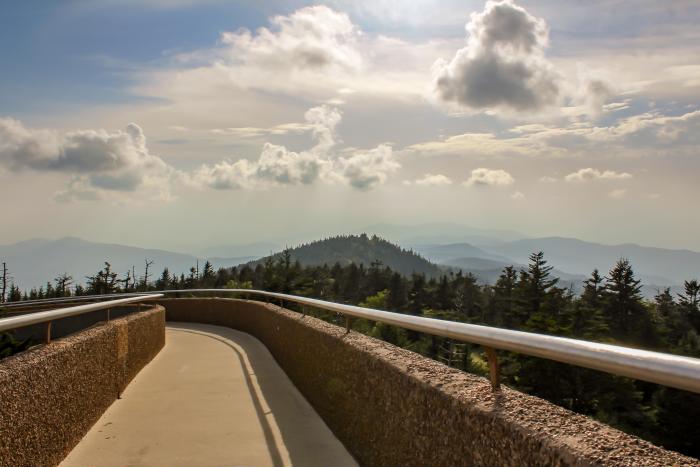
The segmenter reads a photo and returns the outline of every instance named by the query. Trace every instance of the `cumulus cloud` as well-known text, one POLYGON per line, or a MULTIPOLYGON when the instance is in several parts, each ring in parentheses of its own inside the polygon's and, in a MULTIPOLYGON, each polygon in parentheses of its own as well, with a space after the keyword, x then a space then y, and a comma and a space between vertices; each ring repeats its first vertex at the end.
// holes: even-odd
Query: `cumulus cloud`
POLYGON ((315 70, 331 68, 347 71, 359 69, 362 64, 362 57, 357 48, 357 43, 361 33, 351 21, 347 14, 337 12, 325 6, 318 5, 302 8, 287 16, 275 16, 270 19, 271 28, 261 27, 254 33, 246 29, 222 33, 221 42, 230 47, 229 57, 232 62, 274 71, 303 70, 310 69, 315 70))
POLYGON ((284 146, 265 143, 258 159, 254 161, 242 159, 235 162, 223 161, 213 165, 203 165, 193 173, 192 179, 196 185, 219 189, 258 188, 270 185, 308 185, 320 180, 331 183, 339 181, 361 190, 369 189, 385 182, 390 174, 401 166, 395 159, 390 145, 380 145, 374 149, 345 151, 342 156, 335 156, 332 152, 337 143, 335 128, 342 118, 341 112, 337 109, 323 105, 309 109, 305 114, 305 120, 311 132, 315 144, 311 149, 299 152, 291 151, 284 146))
POLYGON ((469 36, 467 46, 459 50, 450 61, 442 59, 433 65, 433 88, 441 100, 463 107, 480 109, 489 108, 503 108, 520 112, 537 110, 557 102, 560 92, 557 73, 543 55, 548 42, 548 31, 544 20, 534 17, 523 8, 514 4, 511 0, 488 1, 482 12, 472 14, 466 28, 469 36))
POLYGON ((446 186, 450 185, 453 183, 451 179, 445 175, 439 174, 427 174, 420 178, 419 178, 412 182, 407 180, 403 183, 408 186, 412 185, 429 187, 446 186))
POLYGON ((312 132, 315 144, 309 151, 293 152, 283 146, 265 143, 257 161, 242 159, 235 162, 223 161, 213 165, 203 165, 194 172, 192 179, 196 184, 218 189, 254 188, 266 182, 283 185, 312 184, 330 170, 331 163, 328 159, 328 152, 335 144, 335 128, 343 116, 337 109, 326 106, 310 108, 305 114, 305 124, 312 132))
POLYGON ((617 172, 609 170, 602 171, 591 168, 585 168, 577 171, 566 176, 565 179, 568 182, 582 182, 598 180, 620 180, 632 178, 632 175, 626 172, 617 172))
POLYGON ((93 189, 130 192, 147 185, 162 185, 158 190, 167 189, 166 183, 167 179, 177 176, 177 172, 159 157, 150 153, 147 147, 145 135, 140 127, 134 123, 128 124, 124 131, 109 132, 105 130, 83 130, 60 134, 56 131, 29 129, 17 120, 4 118, 0 122, 0 163, 13 171, 31 170, 49 172, 59 172, 77 175, 66 192, 58 194, 61 200, 94 198, 93 189))
POLYGON ((495 170, 484 168, 477 168, 472 171, 470 178, 463 183, 464 186, 504 186, 513 184, 515 181, 513 177, 506 171, 499 169, 495 170))
POLYGON ((525 199, 525 194, 519 191, 514 191, 510 196, 511 199, 516 200, 520 200, 525 199))
POLYGON ((354 153, 348 157, 341 157, 338 162, 337 169, 341 178, 355 188, 362 190, 368 190, 386 182, 389 174, 401 167, 394 157, 391 146, 384 144, 367 151, 359 151, 354 153))

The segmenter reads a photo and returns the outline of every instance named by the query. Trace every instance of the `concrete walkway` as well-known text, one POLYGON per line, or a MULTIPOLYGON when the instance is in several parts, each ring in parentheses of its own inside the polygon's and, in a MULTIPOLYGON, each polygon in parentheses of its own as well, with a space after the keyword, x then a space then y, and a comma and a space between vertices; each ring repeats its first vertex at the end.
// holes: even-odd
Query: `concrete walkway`
POLYGON ((110 466, 276 466, 290 465, 313 466, 351 466, 357 464, 287 377, 261 342, 247 334, 223 327, 198 324, 169 323, 166 333, 166 345, 156 358, 137 375, 119 400, 115 401, 61 465, 65 467, 110 466))

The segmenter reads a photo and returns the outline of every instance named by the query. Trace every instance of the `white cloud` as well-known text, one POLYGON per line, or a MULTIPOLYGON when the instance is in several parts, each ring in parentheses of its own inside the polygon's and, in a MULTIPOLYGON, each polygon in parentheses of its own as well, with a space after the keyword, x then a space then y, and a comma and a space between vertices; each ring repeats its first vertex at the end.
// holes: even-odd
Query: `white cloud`
POLYGON ((446 137, 441 140, 416 143, 403 150, 409 153, 416 153, 429 156, 442 155, 469 156, 524 156, 559 158, 563 156, 576 156, 588 159, 600 155, 613 153, 622 156, 638 157, 644 155, 650 156, 687 154, 692 156, 697 153, 697 147, 700 142, 700 111, 695 110, 681 115, 669 116, 654 111, 619 119, 608 126, 596 126, 588 122, 573 122, 561 127, 549 127, 541 125, 527 125, 514 127, 507 135, 497 135, 493 133, 468 133, 446 137))
POLYGON ((192 180, 196 185, 203 186, 207 186, 214 189, 223 190, 246 188, 250 187, 250 181, 254 174, 255 170, 255 166, 246 159, 242 159, 235 162, 227 160, 219 162, 213 165, 203 165, 196 170, 192 176, 192 180))
POLYGON ((312 151, 293 152, 282 146, 265 143, 258 160, 254 161, 243 159, 234 162, 229 160, 219 162, 213 165, 204 164, 197 169, 192 176, 192 181, 199 186, 206 186, 219 190, 249 188, 258 188, 268 185, 310 185, 322 178, 330 169, 331 164, 324 154, 312 151))
POLYGON ((564 179, 568 182, 581 182, 597 180, 619 180, 632 178, 632 175, 626 172, 617 172, 609 170, 602 171, 591 168, 585 168, 567 175, 564 179))
POLYGON ((312 70, 335 69, 343 71, 358 70, 362 65, 363 59, 357 47, 357 43, 361 34, 345 13, 339 13, 325 6, 320 5, 302 8, 287 16, 275 16, 270 19, 271 28, 261 27, 254 33, 246 29, 222 33, 221 42, 229 47, 228 56, 230 63, 240 64, 270 71, 287 73, 296 70, 312 70))
POLYGON ((464 186, 504 186, 513 184, 515 181, 513 177, 507 172, 499 169, 495 170, 484 168, 477 168, 472 171, 470 178, 463 183, 464 186))
POLYGON ((65 201, 72 199, 96 199, 95 190, 130 192, 149 187, 163 196, 168 196, 170 180, 179 176, 178 172, 148 150, 144 133, 137 124, 131 123, 122 131, 109 132, 105 130, 83 130, 60 134, 56 131, 29 129, 16 119, 0 119, 0 165, 4 165, 13 171, 31 170, 45 172, 57 172, 71 174, 79 177, 73 179, 65 192, 59 193, 58 199, 65 201))
POLYGON ((514 4, 511 0, 488 1, 481 13, 473 13, 466 27, 469 36, 467 46, 459 50, 449 62, 443 59, 436 62, 433 68, 435 90, 439 98, 446 102, 455 103, 461 107, 481 109, 490 108, 502 108, 519 112, 538 110, 557 102, 560 92, 559 78, 552 66, 544 57, 544 51, 548 41, 548 31, 544 20, 534 17, 523 8, 514 4))
POLYGON ((332 151, 336 143, 335 128, 342 118, 340 110, 323 105, 309 109, 305 114, 305 123, 311 131, 315 144, 311 149, 298 152, 290 151, 284 146, 265 143, 258 159, 254 161, 243 159, 236 161, 223 161, 213 165, 203 165, 196 170, 191 179, 195 185, 220 189, 258 188, 270 185, 310 185, 320 180, 330 183, 339 181, 361 190, 369 189, 385 182, 389 174, 401 167, 394 157, 392 149, 389 145, 380 145, 374 149, 364 150, 347 150, 339 157, 334 157, 332 151))
POLYGON ((510 196, 511 199, 516 200, 520 200, 525 199, 525 194, 519 191, 514 191, 510 196))
POLYGON ((448 177, 444 175, 440 174, 427 174, 422 177, 412 182, 409 181, 405 184, 409 185, 414 184, 418 186, 432 187, 439 186, 447 186, 452 184, 452 180, 448 177))
POLYGON ((384 144, 367 151, 357 151, 347 157, 340 158, 337 165, 337 172, 341 178, 355 188, 362 190, 371 189, 378 185, 385 183, 389 174, 399 169, 400 165, 394 158, 391 146, 384 144))
POLYGON ((265 143, 257 161, 242 159, 235 162, 223 161, 213 165, 203 165, 193 173, 192 179, 197 185, 220 189, 254 188, 266 183, 289 185, 312 184, 330 170, 331 163, 328 158, 328 152, 335 144, 335 126, 340 122, 342 115, 337 109, 324 106, 310 108, 305 114, 305 128, 311 130, 315 144, 310 150, 298 152, 290 151, 284 146, 265 143))
POLYGON ((540 182, 547 183, 554 183, 558 181, 557 178, 549 176, 542 176, 539 180, 540 182))

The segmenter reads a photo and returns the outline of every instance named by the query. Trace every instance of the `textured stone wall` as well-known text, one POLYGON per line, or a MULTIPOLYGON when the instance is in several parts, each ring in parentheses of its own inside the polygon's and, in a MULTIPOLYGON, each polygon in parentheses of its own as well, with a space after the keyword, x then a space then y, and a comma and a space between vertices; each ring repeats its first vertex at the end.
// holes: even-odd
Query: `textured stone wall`
POLYGON ((259 302, 224 299, 165 299, 160 301, 166 308, 167 320, 224 325, 252 334, 265 344, 291 379, 348 449, 363 466, 499 466, 588 465, 645 466, 700 465, 698 461, 668 451, 537 398, 506 388, 495 394, 486 379, 455 370, 416 354, 354 332, 346 335, 343 329, 313 318, 259 302))
POLYGON ((161 306, 149 310, 129 315, 32 349, 0 361, 0 466, 33 466, 56 465, 66 456, 144 365, 156 355, 165 343, 165 312, 161 306))

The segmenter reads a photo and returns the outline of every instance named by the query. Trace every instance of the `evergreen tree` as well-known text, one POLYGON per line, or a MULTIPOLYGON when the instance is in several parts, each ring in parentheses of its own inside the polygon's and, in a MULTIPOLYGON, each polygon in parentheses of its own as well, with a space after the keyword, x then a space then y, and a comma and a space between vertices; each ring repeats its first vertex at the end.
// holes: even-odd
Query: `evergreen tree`
POLYGON ((588 279, 584 281, 584 286, 580 299, 572 301, 569 326, 570 332, 574 337, 597 341, 602 341, 606 340, 609 333, 609 326, 603 312, 603 297, 604 289, 603 282, 604 278, 600 274, 596 268, 588 279))
POLYGON ((105 267, 95 275, 86 277, 87 281, 87 294, 111 294, 117 292, 117 278, 118 274, 111 269, 111 264, 108 262, 104 262, 105 267))
POLYGON ((73 277, 67 273, 63 273, 54 279, 56 285, 55 289, 57 297, 63 297, 70 296, 70 291, 69 287, 73 284, 73 277))
POLYGON ((518 314, 516 289, 518 282, 517 272, 513 266, 506 266, 503 270, 496 283, 493 289, 493 300, 494 314, 493 321, 497 324, 507 328, 516 329, 520 327, 525 321, 524 317, 518 314))
POLYGON ((387 308, 392 311, 403 311, 407 304, 407 293, 405 281, 399 273, 392 273, 389 285, 389 292, 387 298, 387 308))
POLYGON ((627 259, 620 259, 609 273, 605 279, 604 296, 604 303, 603 307, 605 316, 610 324, 611 331, 614 336, 618 336, 624 341, 635 343, 639 341, 639 337, 642 333, 646 319, 646 311, 642 301, 640 280, 636 280, 632 267, 627 259))
POLYGON ((437 309, 444 311, 453 309, 454 303, 452 290, 449 282, 447 276, 443 275, 440 279, 436 290, 434 302, 437 309))
POLYGON ((424 309, 428 307, 428 303, 429 297, 426 288, 425 276, 420 274, 413 274, 411 283, 411 287, 408 296, 408 303, 407 305, 408 313, 416 315, 420 315, 424 309))
POLYGON ((209 288, 213 287, 215 280, 215 273, 211 263, 208 259, 204 265, 200 278, 200 286, 205 288, 209 288))
POLYGON ((160 278, 156 282, 156 287, 161 290, 167 290, 171 288, 172 279, 168 267, 165 267, 162 272, 160 278))
POLYGON ((470 273, 463 277, 461 273, 455 277, 456 287, 456 291, 454 297, 454 309, 462 318, 468 321, 478 321, 476 322, 492 321, 492 319, 485 319, 483 312, 482 293, 475 277, 470 273))
POLYGON ((688 316, 690 323, 694 328, 696 330, 700 331, 700 283, 696 280, 692 280, 684 282, 684 294, 679 294, 680 305, 684 313, 688 316))

